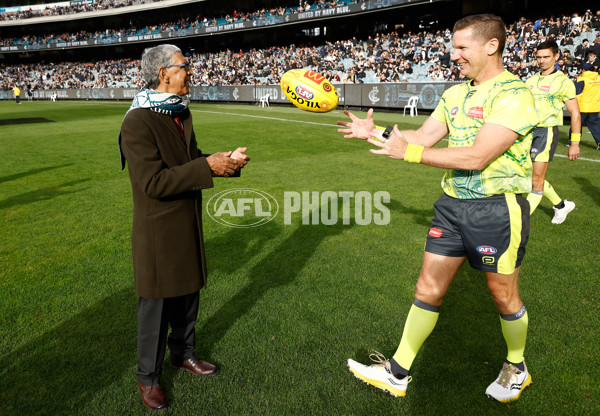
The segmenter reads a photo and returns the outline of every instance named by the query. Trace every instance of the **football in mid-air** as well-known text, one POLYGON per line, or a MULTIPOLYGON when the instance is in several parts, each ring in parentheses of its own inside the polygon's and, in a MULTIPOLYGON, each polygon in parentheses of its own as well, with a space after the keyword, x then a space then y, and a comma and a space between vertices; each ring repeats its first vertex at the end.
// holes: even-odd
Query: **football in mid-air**
POLYGON ((325 77, 318 73, 310 70, 298 69, 292 69, 283 74, 280 82, 282 90, 285 95, 294 105, 303 110, 314 112, 328 112, 333 110, 337 107, 338 101, 338 94, 335 88, 325 77))

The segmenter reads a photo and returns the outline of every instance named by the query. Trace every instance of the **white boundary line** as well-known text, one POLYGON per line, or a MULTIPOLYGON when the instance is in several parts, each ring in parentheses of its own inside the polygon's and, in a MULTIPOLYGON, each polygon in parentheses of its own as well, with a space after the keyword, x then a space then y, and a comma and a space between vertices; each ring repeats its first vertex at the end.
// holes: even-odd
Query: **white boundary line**
MULTIPOLYGON (((596 159, 592 159, 580 157, 576 160, 590 161, 591 162, 600 163, 600 160, 596 159)), ((554 153, 556 154, 553 156, 557 157, 568 158, 568 155, 558 154, 554 153)))
POLYGON ((317 125, 326 126, 337 126, 337 124, 328 124, 313 122, 298 120, 293 120, 281 118, 270 117, 245 114, 230 113, 222 112, 199 110, 194 109, 189 111, 204 113, 219 114, 248 117, 265 119, 281 121, 290 122, 295 122, 300 123, 317 125))
MULTIPOLYGON (((329 126, 327 127, 336 126, 337 128, 337 124, 329 124, 313 122, 298 120, 294 120, 282 118, 244 114, 210 111, 193 109, 192 112, 204 113, 217 114, 222 114, 226 115, 247 117, 264 119, 280 121, 291 122, 324 126, 329 126)), ((592 159, 580 157, 576 160, 590 161, 588 162, 600 163, 600 160, 596 159, 592 159)), ((568 158, 568 155, 556 154, 553 156, 557 157, 568 158)))

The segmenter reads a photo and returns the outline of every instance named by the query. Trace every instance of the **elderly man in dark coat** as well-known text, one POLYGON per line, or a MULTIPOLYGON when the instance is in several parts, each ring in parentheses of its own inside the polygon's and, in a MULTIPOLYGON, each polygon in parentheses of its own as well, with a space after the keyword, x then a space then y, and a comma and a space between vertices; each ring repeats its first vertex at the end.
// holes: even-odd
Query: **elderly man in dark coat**
POLYGON ((213 187, 213 176, 236 176, 249 159, 245 154, 247 148, 239 148, 232 152, 205 155, 198 149, 186 96, 189 92, 190 72, 189 63, 175 45, 161 45, 145 50, 142 57, 141 70, 147 86, 135 98, 123 121, 119 138, 122 167, 127 163, 132 187, 134 211, 133 217, 132 246, 134 276, 138 298, 138 385, 144 405, 157 411, 168 408, 168 402, 159 384, 167 343, 170 351, 170 365, 175 368, 181 368, 195 375, 214 376, 218 371, 215 366, 194 356, 195 338, 194 328, 198 311, 199 290, 206 284, 206 268, 201 216, 201 190, 213 187), (169 325, 172 332, 167 337, 169 325))

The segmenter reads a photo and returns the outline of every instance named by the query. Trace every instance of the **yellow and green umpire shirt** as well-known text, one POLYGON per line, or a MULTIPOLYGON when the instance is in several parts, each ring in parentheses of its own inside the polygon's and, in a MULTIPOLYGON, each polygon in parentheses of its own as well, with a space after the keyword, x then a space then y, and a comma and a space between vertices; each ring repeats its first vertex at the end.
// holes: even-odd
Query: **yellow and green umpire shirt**
POLYGON ((487 123, 497 124, 518 133, 518 137, 508 150, 499 156, 481 171, 453 169, 447 170, 442 180, 442 188, 447 195, 461 199, 476 199, 504 193, 527 193, 531 191, 532 163, 530 157, 530 150, 532 139, 532 131, 538 122, 533 95, 523 82, 506 70, 495 77, 476 86, 471 85, 471 81, 452 87, 445 92, 431 116, 449 127, 448 147, 469 147, 473 145, 476 136, 483 125, 487 123))
POLYGON ((542 76, 538 73, 526 80, 526 84, 534 95, 536 110, 540 119, 539 127, 551 127, 563 125, 563 109, 565 102, 576 97, 576 91, 575 84, 561 71, 556 70, 548 76, 542 76))

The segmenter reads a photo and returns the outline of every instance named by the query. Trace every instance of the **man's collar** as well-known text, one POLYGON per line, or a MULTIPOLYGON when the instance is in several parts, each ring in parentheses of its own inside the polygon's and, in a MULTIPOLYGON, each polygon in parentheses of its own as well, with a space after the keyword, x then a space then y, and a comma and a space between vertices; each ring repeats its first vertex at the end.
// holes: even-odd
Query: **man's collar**
POLYGON ((540 76, 549 76, 553 74, 559 70, 555 67, 553 71, 550 74, 546 75, 542 75, 542 71, 540 71, 540 76))

